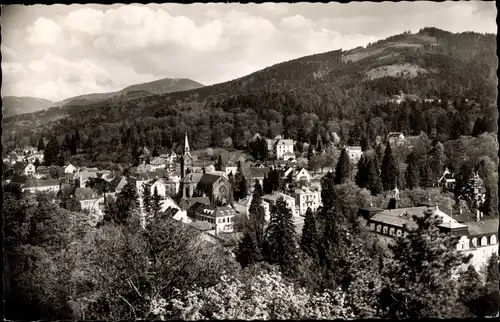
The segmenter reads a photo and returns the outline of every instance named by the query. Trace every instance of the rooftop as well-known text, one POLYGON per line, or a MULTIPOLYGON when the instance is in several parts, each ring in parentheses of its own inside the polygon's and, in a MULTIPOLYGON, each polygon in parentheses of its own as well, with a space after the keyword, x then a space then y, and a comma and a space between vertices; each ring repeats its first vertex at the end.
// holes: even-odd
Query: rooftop
POLYGON ((60 182, 59 179, 48 179, 46 180, 28 180, 23 186, 23 188, 31 188, 42 187, 59 186, 60 182))
POLYGON ((474 221, 466 223, 467 226, 469 231, 470 236, 475 236, 489 234, 498 234, 499 226, 499 220, 500 219, 496 218, 494 219, 490 219, 482 220, 478 222, 474 221))

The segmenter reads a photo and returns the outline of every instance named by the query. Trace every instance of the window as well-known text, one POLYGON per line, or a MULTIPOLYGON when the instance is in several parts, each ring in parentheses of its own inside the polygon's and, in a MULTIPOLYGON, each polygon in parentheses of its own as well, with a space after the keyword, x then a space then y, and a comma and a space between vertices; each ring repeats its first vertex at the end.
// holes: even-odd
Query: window
POLYGON ((484 235, 481 239, 481 246, 486 246, 488 243, 487 237, 485 236, 484 235))
POLYGON ((490 236, 490 243, 491 245, 495 245, 497 242, 496 237, 497 236, 494 235, 490 236))
POLYGON ((473 247, 477 247, 477 240, 478 239, 474 238, 473 237, 472 242, 473 247))
POLYGON ((381 231, 381 225, 377 225, 376 230, 376 231, 380 233, 381 231))
POLYGON ((388 229, 385 225, 382 230, 383 234, 387 234, 388 233, 388 229))
POLYGON ((394 228, 390 228, 389 231, 389 235, 392 236, 394 235, 394 228))

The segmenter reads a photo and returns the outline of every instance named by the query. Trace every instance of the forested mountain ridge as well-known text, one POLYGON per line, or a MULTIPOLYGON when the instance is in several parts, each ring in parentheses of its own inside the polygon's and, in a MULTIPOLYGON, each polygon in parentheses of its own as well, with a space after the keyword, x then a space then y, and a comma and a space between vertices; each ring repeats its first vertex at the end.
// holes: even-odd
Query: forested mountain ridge
POLYGON ((492 106, 496 100, 497 78, 496 36, 491 34, 466 33, 454 34, 434 28, 424 28, 416 34, 405 33, 359 48, 348 51, 339 50, 304 57, 275 65, 236 80, 186 91, 126 99, 115 98, 93 105, 54 109, 44 112, 11 118, 5 122, 6 132, 13 134, 11 139, 36 142, 40 136, 56 135, 60 138, 78 128, 83 137, 91 137, 93 151, 111 152, 109 147, 123 151, 136 144, 169 146, 174 142, 180 142, 187 131, 194 148, 203 148, 211 145, 220 146, 223 140, 230 138, 235 147, 245 146, 248 138, 256 132, 272 135, 285 132, 290 138, 308 141, 318 135, 328 141, 328 134, 335 130, 346 142, 357 127, 362 127, 359 120, 372 122, 369 131, 377 135, 407 127, 410 134, 419 130, 437 131, 436 116, 451 117, 448 127, 456 121, 465 124, 464 131, 469 133, 478 116, 492 112, 492 106), (442 104, 437 101, 398 105, 388 101, 401 91, 422 98, 442 98, 442 104), (408 120, 409 125, 403 124, 411 116, 420 120, 408 120), (448 107, 448 98, 452 104, 448 107))
POLYGON ((15 115, 37 112, 48 108, 55 103, 47 99, 32 97, 2 96, 2 112, 4 117, 9 117, 15 115))
POLYGON ((68 107, 95 104, 116 97, 120 99, 127 99, 131 93, 143 91, 145 96, 156 94, 162 94, 199 88, 205 86, 188 78, 164 78, 155 81, 144 83, 131 85, 117 92, 103 93, 99 93, 82 95, 66 99, 60 102, 55 103, 52 107, 68 107))

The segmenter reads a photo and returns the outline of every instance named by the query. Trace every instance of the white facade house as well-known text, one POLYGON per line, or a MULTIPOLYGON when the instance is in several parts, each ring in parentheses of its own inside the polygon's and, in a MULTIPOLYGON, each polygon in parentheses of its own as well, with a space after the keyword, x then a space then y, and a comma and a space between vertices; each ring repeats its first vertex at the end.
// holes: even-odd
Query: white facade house
POLYGON ((391 146, 397 146, 404 145, 405 143, 405 138, 403 133, 401 132, 390 132, 388 135, 388 140, 391 146))
POLYGON ((267 146, 268 146, 269 155, 272 156, 276 157, 276 159, 280 160, 284 159, 285 154, 286 154, 290 157, 292 154, 295 158, 294 151, 294 144, 293 140, 289 139, 284 139, 280 137, 282 136, 279 136, 274 139, 266 139, 267 146), (287 153, 291 153, 291 154, 287 154, 287 153))
POLYGON ((151 171, 155 171, 158 169, 162 169, 166 168, 167 164, 167 160, 161 157, 155 157, 150 162, 151 167, 151 171))
POLYGON ((297 182, 302 182, 308 184, 306 185, 310 184, 311 179, 311 175, 310 174, 305 168, 300 168, 294 176, 294 180, 297 182))
POLYGON ((70 163, 68 165, 64 167, 64 173, 67 173, 72 174, 76 172, 77 170, 77 168, 70 163))
POLYGON ((309 207, 312 211, 316 211, 320 207, 321 203, 321 193, 317 190, 312 190, 306 187, 302 187, 301 189, 296 189, 294 192, 295 202, 298 208, 299 215, 305 215, 309 207))
POLYGON ((36 172, 36 168, 33 164, 29 163, 31 164, 27 164, 23 171, 23 174, 26 176, 31 176, 35 174, 36 172))
POLYGON ((216 235, 222 232, 229 233, 234 231, 234 221, 235 211, 232 207, 228 206, 214 207, 210 206, 206 206, 201 209, 201 211, 196 215, 196 219, 200 221, 205 221, 211 224, 215 227, 215 233, 216 235))
POLYGON ((351 161, 351 162, 356 163, 359 161, 362 155, 362 150, 360 146, 347 146, 346 149, 346 151, 351 161))
POLYGON ((21 186, 22 193, 23 192, 28 192, 32 193, 39 192, 58 192, 60 187, 60 183, 58 179, 51 179, 47 180, 29 180, 21 186))
POLYGON ((169 209, 176 209, 177 211, 172 218, 178 221, 180 221, 187 224, 191 223, 192 220, 187 216, 187 212, 186 210, 182 210, 174 201, 174 200, 169 197, 166 197, 165 199, 161 201, 161 212, 165 212, 169 209))

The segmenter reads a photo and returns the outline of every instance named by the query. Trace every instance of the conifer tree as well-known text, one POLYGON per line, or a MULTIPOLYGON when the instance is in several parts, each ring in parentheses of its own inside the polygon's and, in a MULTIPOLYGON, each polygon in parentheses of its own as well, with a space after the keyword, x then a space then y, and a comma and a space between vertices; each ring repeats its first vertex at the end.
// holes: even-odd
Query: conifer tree
POLYGON ((146 214, 150 214, 150 213, 152 209, 152 202, 153 200, 150 187, 149 185, 145 185, 144 187, 143 196, 143 200, 144 210, 146 214))
POLYGON ((264 229, 266 220, 265 215, 265 210, 261 203, 262 203, 260 195, 258 191, 255 189, 252 195, 252 200, 249 209, 249 219, 251 232, 255 239, 259 247, 263 246, 264 233, 264 229))
POLYGON ((292 218, 292 213, 283 198, 278 198, 272 209, 269 223, 266 230, 266 239, 269 251, 270 259, 271 263, 277 263, 284 274, 289 274, 294 272, 297 251, 296 244, 296 236, 294 224, 292 218))
POLYGON ((355 177, 355 182, 358 187, 362 188, 366 188, 368 185, 368 171, 369 161, 366 155, 364 154, 363 153, 357 165, 357 171, 355 177))
POLYGON ((350 166, 351 168, 349 157, 346 149, 344 148, 341 154, 338 162, 336 166, 335 181, 337 185, 345 183, 351 179, 350 176, 350 166))
POLYGON ((62 150, 64 151, 72 149, 71 148, 71 139, 69 135, 70 134, 66 134, 66 135, 63 142, 61 149, 62 150))
POLYGON ((318 248, 319 238, 317 229, 316 220, 311 208, 308 207, 305 217, 300 244, 302 251, 308 255, 312 258, 317 260, 319 255, 318 252, 318 248))
POLYGON ((243 174, 240 175, 242 176, 237 176, 238 180, 238 199, 240 200, 246 198, 248 195, 248 189, 246 180, 243 174))
POLYGON ((258 193, 259 197, 261 197, 265 194, 263 192, 263 188, 262 186, 256 178, 254 186, 254 191, 258 193))
POLYGON ((44 158, 45 166, 50 166, 56 163, 59 152, 59 145, 56 137, 52 137, 47 144, 44 151, 44 158))
POLYGON ((218 171, 222 171, 223 166, 222 157, 220 154, 218 157, 218 160, 216 166, 216 170, 218 171))
POLYGON ((138 197, 135 185, 132 180, 128 180, 126 184, 123 188, 117 195, 116 201, 116 205, 118 209, 118 215, 117 217, 118 223, 125 224, 131 219, 132 219, 133 213, 137 210, 138 206, 138 197))
POLYGON ((75 133, 75 148, 78 149, 81 147, 81 139, 80 135, 78 131, 78 128, 75 133))
POLYGON ((396 163, 392 154, 392 150, 389 141, 386 146, 381 168, 381 174, 382 184, 385 191, 394 189, 395 184, 398 177, 398 171, 396 163))
POLYGON ((161 197, 158 193, 157 188, 155 187, 152 199, 151 207, 151 211, 154 216, 156 216, 161 210, 161 202, 162 198, 161 197))
POLYGON ((37 150, 40 151, 44 151, 45 149, 45 144, 43 138, 41 137, 38 142, 38 145, 37 150))
POLYGON ((443 144, 442 143, 438 141, 435 145, 433 150, 431 167, 433 175, 433 181, 436 182, 442 174, 444 170, 446 162, 446 157, 443 144))
POLYGON ((269 194, 272 193, 272 185, 270 181, 268 176, 265 176, 263 180, 263 191, 265 194, 269 194))
POLYGON ((41 164, 38 158, 36 158, 33 164, 34 164, 35 168, 38 168, 41 164))
POLYGON ((368 168, 367 172, 367 176, 368 180, 367 188, 371 191, 372 195, 376 195, 382 192, 383 192, 383 187, 381 178, 379 174, 377 158, 376 156, 374 157, 369 159, 368 162, 367 168, 368 168))
POLYGON ((407 166, 405 174, 405 187, 411 190, 412 190, 419 187, 420 183, 420 171, 417 157, 412 151, 407 157, 406 164, 407 162, 407 166))
POLYGON ((424 157, 424 159, 420 164, 419 174, 420 180, 420 186, 428 188, 433 186, 433 182, 432 178, 433 178, 432 168, 431 168, 429 163, 427 157, 424 157))
POLYGON ((447 318, 456 317, 459 302, 458 281, 452 279, 452 274, 462 265, 467 263, 473 255, 466 255, 456 249, 459 237, 441 232, 437 226, 439 218, 431 211, 426 211, 423 217, 413 216, 418 228, 410 230, 406 236, 397 237, 395 243, 389 246, 393 255, 391 259, 387 261, 384 266, 385 287, 381 293, 383 317, 396 319, 407 318, 447 318))
POLYGON ((245 232, 243 238, 239 241, 235 251, 235 255, 236 259, 240 264, 242 268, 247 267, 256 263, 262 259, 262 257, 256 242, 252 236, 250 232, 245 232))
POLYGON ((323 151, 323 144, 321 136, 319 136, 317 140, 317 143, 316 150, 318 153, 322 153, 323 151))

